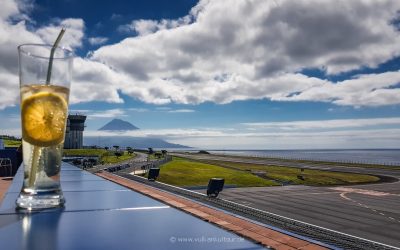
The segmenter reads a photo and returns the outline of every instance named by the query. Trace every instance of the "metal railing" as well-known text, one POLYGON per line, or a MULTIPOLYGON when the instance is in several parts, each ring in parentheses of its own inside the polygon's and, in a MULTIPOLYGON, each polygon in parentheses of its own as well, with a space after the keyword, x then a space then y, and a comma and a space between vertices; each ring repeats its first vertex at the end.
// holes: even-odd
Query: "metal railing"
POLYGON ((8 168, 9 176, 12 176, 12 171, 13 171, 12 167, 12 163, 10 158, 0 158, 0 169, 3 168, 3 169, 8 168))
POLYGON ((214 155, 227 156, 239 156, 244 157, 242 156, 264 159, 278 160, 285 161, 302 161, 309 162, 307 161, 316 162, 323 162, 343 164, 362 165, 375 165, 400 167, 400 160, 382 160, 362 159, 361 157, 357 158, 349 159, 337 159, 339 158, 334 159, 334 156, 328 157, 330 158, 307 155, 307 153, 302 153, 302 155, 298 154, 292 154, 288 153, 287 155, 277 154, 254 154, 250 153, 245 155, 241 154, 229 153, 219 152, 214 155))

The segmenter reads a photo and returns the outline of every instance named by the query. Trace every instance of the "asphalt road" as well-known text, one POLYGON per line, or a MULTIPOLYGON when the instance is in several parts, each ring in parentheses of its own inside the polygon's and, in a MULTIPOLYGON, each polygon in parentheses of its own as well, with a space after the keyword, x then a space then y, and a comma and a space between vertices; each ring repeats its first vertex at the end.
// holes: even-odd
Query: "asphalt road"
MULTIPOLYGON (((225 199, 308 223, 340 232, 394 246, 400 248, 400 182, 361 185, 326 187, 292 186, 248 188, 231 188, 223 190, 219 197, 225 199)), ((400 178, 400 171, 380 169, 350 168, 341 166, 310 165, 301 163, 290 164, 266 159, 245 160, 234 157, 225 157, 209 155, 191 155, 189 158, 207 160, 219 160, 280 165, 318 169, 381 175, 400 178)))
POLYGON ((128 160, 112 164, 98 165, 86 170, 92 173, 102 170, 109 167, 127 164, 131 165, 132 171, 134 170, 132 169, 140 169, 141 166, 147 163, 147 154, 146 154, 139 152, 135 152, 136 156, 134 158, 128 159, 128 160))

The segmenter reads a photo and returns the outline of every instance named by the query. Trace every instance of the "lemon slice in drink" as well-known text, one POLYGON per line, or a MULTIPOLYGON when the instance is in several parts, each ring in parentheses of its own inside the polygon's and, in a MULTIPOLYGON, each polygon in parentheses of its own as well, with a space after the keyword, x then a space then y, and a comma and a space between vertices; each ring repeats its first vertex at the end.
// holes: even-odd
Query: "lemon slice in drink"
POLYGON ((49 92, 40 92, 30 96, 22 102, 21 107, 22 129, 23 139, 33 145, 45 147, 60 144, 64 139, 65 122, 67 113, 67 102, 60 95, 49 92))

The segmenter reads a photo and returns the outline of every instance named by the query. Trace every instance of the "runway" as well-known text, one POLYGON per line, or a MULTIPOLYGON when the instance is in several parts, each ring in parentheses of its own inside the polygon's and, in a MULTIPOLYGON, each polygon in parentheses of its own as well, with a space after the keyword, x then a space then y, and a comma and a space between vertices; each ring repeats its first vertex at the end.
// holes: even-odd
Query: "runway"
MULTIPOLYGON (((233 188, 225 189, 219 194, 221 198, 276 214, 344 233, 393 246, 400 248, 400 182, 385 183, 361 185, 326 187, 295 186, 240 188, 233 188)), ((294 167, 300 167, 338 171, 365 173, 389 176, 396 178, 400 177, 400 171, 383 169, 371 169, 351 168, 340 166, 322 166, 301 164, 294 167)), ((197 155, 189 158, 200 159, 212 159, 238 161, 235 157, 229 157, 201 156, 197 155)), ((261 161, 265 164, 269 160, 246 160, 252 163, 261 161)))
POLYGON ((381 186, 363 186, 351 187, 347 186, 342 190, 338 187, 318 187, 296 186, 272 187, 250 188, 237 188, 225 189, 220 194, 220 198, 225 199, 270 212, 326 228, 382 243, 400 247, 400 192, 398 183, 385 184, 383 189, 381 186), (385 187, 390 187, 389 190, 385 187))

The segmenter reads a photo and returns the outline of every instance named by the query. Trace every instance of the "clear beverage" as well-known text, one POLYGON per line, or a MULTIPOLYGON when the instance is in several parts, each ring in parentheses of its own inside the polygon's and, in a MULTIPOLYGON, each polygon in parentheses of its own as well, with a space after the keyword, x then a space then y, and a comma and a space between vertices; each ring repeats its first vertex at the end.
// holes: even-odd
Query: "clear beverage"
POLYGON ((68 104, 69 90, 67 87, 43 84, 21 85, 21 115, 24 171, 24 180, 23 187, 17 202, 18 207, 30 209, 37 209, 60 206, 64 203, 64 200, 60 185, 60 171, 66 124, 68 113, 68 104))

